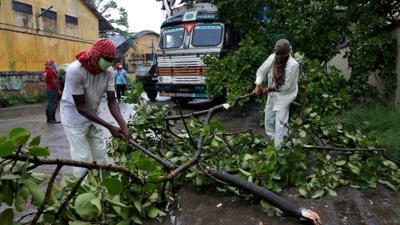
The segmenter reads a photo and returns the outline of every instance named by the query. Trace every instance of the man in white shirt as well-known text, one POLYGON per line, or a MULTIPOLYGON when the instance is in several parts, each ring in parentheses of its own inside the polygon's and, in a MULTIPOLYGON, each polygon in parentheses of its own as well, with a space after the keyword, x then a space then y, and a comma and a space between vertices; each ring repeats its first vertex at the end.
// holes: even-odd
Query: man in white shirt
MULTIPOLYGON (((72 160, 91 162, 94 161, 101 163, 106 162, 106 148, 102 130, 99 125, 106 127, 114 138, 121 138, 127 140, 131 137, 128 127, 121 114, 115 98, 115 93, 114 86, 115 80, 113 76, 112 62, 116 55, 116 49, 113 43, 107 39, 99 39, 89 50, 81 52, 75 57, 78 59, 69 65, 66 72, 64 91, 62 96, 60 112, 61 116, 61 121, 64 127, 65 132, 70 145, 70 151, 72 160), (108 107, 112 115, 118 123, 119 127, 111 125, 97 115, 101 99, 105 92, 107 96, 108 107)), ((85 170, 81 168, 74 168, 74 174, 80 176, 85 170)))
POLYGON ((276 42, 274 51, 260 67, 257 71, 255 84, 256 86, 253 92, 257 95, 262 94, 260 93, 268 94, 267 103, 265 109, 265 127, 266 133, 275 143, 275 147, 279 149, 284 136, 287 135, 288 130, 287 126, 289 115, 289 106, 297 96, 298 90, 299 63, 289 54, 291 49, 290 42, 285 39, 281 39, 276 42), (261 88, 261 85, 264 80, 267 74, 267 88, 261 88))

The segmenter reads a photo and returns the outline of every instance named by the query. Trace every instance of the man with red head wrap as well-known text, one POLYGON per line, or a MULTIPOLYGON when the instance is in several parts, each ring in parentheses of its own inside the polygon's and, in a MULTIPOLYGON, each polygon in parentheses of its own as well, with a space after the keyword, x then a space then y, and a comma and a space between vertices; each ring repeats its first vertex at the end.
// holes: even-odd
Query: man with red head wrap
MULTIPOLYGON (((113 76, 112 62, 116 55, 116 49, 113 43, 107 39, 100 39, 88 50, 80 53, 75 57, 78 59, 69 65, 66 72, 64 91, 61 102, 61 121, 64 126, 65 132, 70 145, 71 158, 74 160, 90 162, 94 161, 99 162, 106 162, 105 144, 101 127, 99 125, 106 127, 114 138, 130 139, 131 137, 128 127, 121 114, 115 98, 115 93, 114 86, 115 80, 113 76), (101 99, 105 92, 107 96, 108 107, 112 115, 118 123, 119 127, 112 125, 99 117, 98 111, 101 99)), ((74 168, 74 174, 79 175, 85 171, 80 168, 74 168)))

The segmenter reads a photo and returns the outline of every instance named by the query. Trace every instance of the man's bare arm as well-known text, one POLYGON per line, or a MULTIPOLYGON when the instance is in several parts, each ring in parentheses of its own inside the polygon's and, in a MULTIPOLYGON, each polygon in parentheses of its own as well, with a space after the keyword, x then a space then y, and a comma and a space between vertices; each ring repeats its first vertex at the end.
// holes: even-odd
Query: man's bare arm
POLYGON ((76 106, 79 113, 87 118, 92 121, 101 125, 105 127, 109 130, 113 137, 121 137, 121 129, 108 123, 98 116, 96 112, 91 111, 87 109, 85 102, 85 96, 83 95, 73 95, 73 98, 76 106))

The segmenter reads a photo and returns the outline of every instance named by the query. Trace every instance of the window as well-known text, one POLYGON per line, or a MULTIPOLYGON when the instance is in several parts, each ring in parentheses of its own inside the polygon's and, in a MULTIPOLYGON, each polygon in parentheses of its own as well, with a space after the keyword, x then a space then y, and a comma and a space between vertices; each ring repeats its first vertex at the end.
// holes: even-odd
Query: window
POLYGON ((32 5, 31 5, 24 3, 16 1, 12 1, 12 6, 13 10, 20 12, 25 13, 32 15, 33 14, 32 11, 32 5))
POLYGON ((219 45, 221 43, 222 37, 222 30, 223 32, 222 26, 218 25, 197 25, 194 29, 192 40, 192 45, 196 47, 215 46, 219 45))
POLYGON ((78 19, 77 17, 69 16, 70 15, 65 15, 65 22, 71 24, 78 25, 78 19))
POLYGON ((49 10, 45 11, 45 10, 47 10, 42 8, 41 10, 42 14, 43 12, 42 17, 45 18, 53 20, 57 20, 57 13, 54 11, 49 10))
POLYGON ((181 47, 183 43, 184 33, 184 28, 180 27, 176 28, 173 28, 164 30, 162 33, 160 48, 177 48, 181 47))

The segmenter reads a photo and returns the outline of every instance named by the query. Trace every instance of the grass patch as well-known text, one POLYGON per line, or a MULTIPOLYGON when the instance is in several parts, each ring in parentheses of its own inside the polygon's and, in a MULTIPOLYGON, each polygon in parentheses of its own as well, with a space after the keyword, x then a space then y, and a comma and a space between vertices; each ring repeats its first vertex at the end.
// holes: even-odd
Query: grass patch
POLYGON ((373 134, 379 138, 380 144, 383 148, 387 149, 390 156, 397 161, 400 161, 400 109, 392 108, 376 105, 364 105, 360 106, 357 106, 351 110, 347 111, 342 115, 338 117, 339 121, 359 128, 365 131, 373 134))

